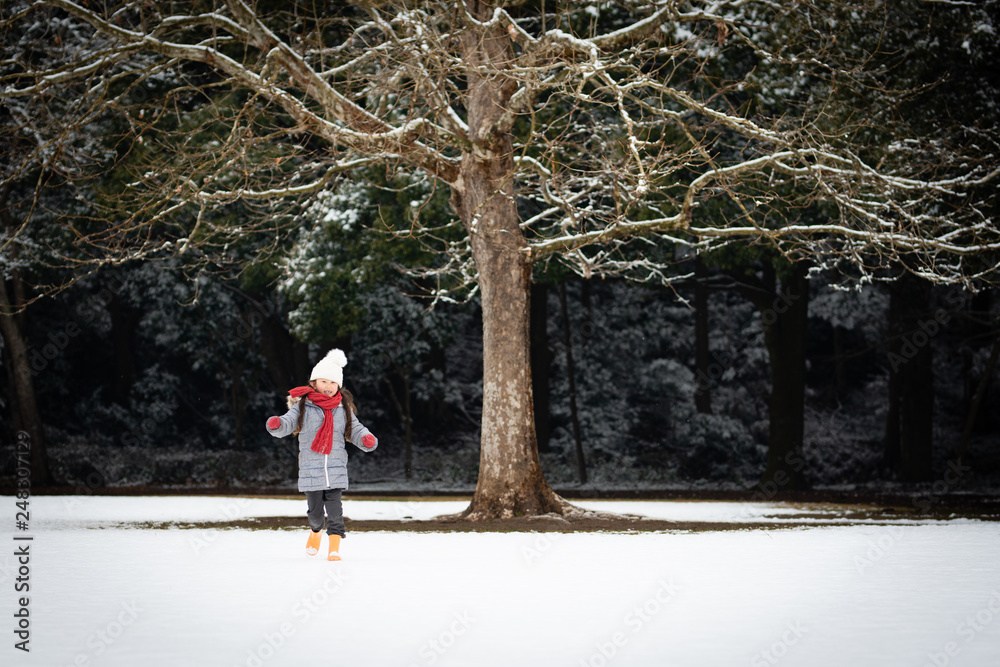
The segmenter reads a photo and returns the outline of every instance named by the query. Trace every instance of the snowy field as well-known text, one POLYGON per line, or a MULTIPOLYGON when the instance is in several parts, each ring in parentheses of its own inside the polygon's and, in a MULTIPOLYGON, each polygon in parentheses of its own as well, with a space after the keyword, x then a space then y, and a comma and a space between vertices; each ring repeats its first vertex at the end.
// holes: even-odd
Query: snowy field
MULTIPOLYGON (((650 502, 584 502, 585 507, 687 521, 771 522, 775 530, 619 534, 354 532, 342 543, 343 563, 304 556, 305 530, 148 529, 132 522, 191 522, 304 514, 304 500, 197 497, 32 497, 30 532, 13 534, 15 500, 7 495, 2 566, 3 665, 71 666, 330 666, 373 667, 526 665, 699 667, 730 666, 994 666, 1000 663, 1000 524, 970 520, 822 525, 837 516, 834 508, 813 508, 815 527, 781 529, 782 517, 801 514, 801 508, 772 503, 650 502), (14 550, 29 544, 30 654, 16 650, 19 564, 14 550)), ((462 510, 466 502, 345 501, 345 514, 354 519, 419 519, 462 510)))

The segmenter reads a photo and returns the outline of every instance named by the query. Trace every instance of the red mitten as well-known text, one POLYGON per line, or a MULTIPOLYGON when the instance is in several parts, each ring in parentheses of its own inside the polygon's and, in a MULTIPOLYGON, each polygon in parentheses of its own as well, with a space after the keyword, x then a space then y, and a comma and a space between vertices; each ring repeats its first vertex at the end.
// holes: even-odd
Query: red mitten
POLYGON ((368 434, 363 437, 362 441, 364 446, 369 449, 375 446, 376 440, 374 436, 370 434, 368 434))
POLYGON ((269 430, 274 430, 280 427, 281 423, 280 418, 275 416, 270 418, 267 422, 267 426, 269 430))

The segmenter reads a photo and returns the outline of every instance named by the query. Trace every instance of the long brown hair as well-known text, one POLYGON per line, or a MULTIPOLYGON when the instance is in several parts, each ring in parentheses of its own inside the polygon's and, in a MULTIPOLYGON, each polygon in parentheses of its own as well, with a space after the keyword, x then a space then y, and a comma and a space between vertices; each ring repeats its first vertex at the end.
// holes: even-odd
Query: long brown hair
MULTIPOLYGON (((357 414, 356 407, 352 395, 349 391, 342 387, 340 391, 342 398, 341 404, 344 408, 346 413, 345 432, 344 431, 345 442, 350 441, 352 436, 352 416, 357 414)), ((296 429, 292 432, 297 435, 303 429, 305 410, 305 402, 307 395, 303 395, 299 400, 299 414, 296 429)), ((315 389, 312 382, 308 383, 315 389)))

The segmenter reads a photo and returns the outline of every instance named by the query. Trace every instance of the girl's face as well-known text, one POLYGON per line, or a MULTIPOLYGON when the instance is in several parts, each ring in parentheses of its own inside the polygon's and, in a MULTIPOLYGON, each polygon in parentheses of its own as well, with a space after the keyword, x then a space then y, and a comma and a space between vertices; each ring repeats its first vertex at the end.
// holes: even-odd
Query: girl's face
POLYGON ((339 387, 338 383, 322 378, 314 380, 315 388, 318 392, 333 397, 339 391, 339 387))

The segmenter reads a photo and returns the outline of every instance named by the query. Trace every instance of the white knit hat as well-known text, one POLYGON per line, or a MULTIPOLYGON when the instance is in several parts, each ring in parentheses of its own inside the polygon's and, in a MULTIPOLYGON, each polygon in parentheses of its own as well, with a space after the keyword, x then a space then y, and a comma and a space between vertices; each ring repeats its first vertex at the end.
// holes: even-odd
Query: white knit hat
POLYGON ((329 351, 326 356, 317 363, 312 370, 310 377, 310 382, 320 378, 335 382, 342 387, 343 385, 343 369, 347 362, 346 354, 341 350, 336 348, 329 351))

